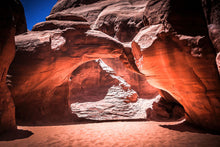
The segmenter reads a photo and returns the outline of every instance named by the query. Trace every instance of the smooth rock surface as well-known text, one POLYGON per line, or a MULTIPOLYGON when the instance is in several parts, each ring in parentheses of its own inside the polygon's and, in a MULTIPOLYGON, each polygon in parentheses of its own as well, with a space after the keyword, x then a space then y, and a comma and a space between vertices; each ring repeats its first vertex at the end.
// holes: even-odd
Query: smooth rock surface
POLYGON ((215 53, 208 39, 204 36, 190 36, 178 35, 165 29, 161 23, 157 25, 152 25, 143 29, 134 39, 132 44, 133 48, 133 53, 136 59, 136 62, 140 71, 147 76, 148 82, 157 88, 168 92, 185 108, 187 120, 194 123, 210 129, 210 128, 215 129, 219 128, 220 109, 219 109, 220 83, 218 74, 215 63, 215 53), (208 70, 210 74, 206 74, 208 70))

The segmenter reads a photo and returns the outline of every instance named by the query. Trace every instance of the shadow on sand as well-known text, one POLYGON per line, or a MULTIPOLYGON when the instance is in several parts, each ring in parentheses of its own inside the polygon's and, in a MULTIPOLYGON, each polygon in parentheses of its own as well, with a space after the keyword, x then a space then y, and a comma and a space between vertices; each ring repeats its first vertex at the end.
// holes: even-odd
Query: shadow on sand
POLYGON ((30 131, 26 130, 17 130, 15 131, 7 132, 0 135, 0 141, 10 141, 14 140, 27 138, 31 136, 32 135, 34 134, 30 131))
POLYGON ((198 127, 186 122, 186 121, 183 122, 178 124, 172 125, 158 125, 164 128, 166 128, 172 130, 182 132, 189 132, 196 133, 205 134, 220 135, 220 133, 218 132, 214 132, 208 131, 198 127))

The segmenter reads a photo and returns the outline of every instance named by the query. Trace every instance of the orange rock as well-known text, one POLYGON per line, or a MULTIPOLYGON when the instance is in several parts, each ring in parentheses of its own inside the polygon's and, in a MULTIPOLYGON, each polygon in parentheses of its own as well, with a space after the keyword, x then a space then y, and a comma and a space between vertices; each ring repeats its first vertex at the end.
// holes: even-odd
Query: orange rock
POLYGON ((104 58, 117 58, 123 53, 124 47, 120 42, 109 36, 99 31, 82 29, 68 28, 69 29, 59 30, 31 31, 25 34, 16 36, 16 43, 17 51, 14 62, 12 64, 10 70, 12 84, 11 91, 14 97, 16 108, 16 115, 18 119, 33 122, 38 120, 45 121, 69 121, 71 116, 70 109, 69 95, 68 93, 69 89, 68 82, 73 71, 80 65, 86 62, 103 57, 104 58))
POLYGON ((139 67, 140 71, 147 76, 148 82, 157 88, 162 89, 170 93, 184 108, 187 114, 187 120, 206 128, 215 129, 220 128, 219 124, 220 112, 218 98, 220 95, 220 83, 218 74, 215 63, 215 54, 211 46, 205 37, 198 36, 194 37, 190 36, 176 35, 165 30, 162 25, 152 25, 142 30, 135 38, 132 44, 134 53, 137 50, 141 51, 141 59, 140 56, 135 57, 137 62, 143 63, 139 67), (152 34, 156 32, 156 36, 152 34), (206 74, 208 70, 210 74, 206 74))

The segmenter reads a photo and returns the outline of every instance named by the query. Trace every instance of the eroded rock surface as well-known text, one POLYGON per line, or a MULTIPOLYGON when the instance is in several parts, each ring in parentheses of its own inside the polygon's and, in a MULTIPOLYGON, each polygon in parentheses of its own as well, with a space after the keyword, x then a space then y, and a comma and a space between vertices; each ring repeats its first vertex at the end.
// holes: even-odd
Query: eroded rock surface
POLYGON ((55 115, 57 116, 56 120, 59 120, 61 116, 67 118, 67 116, 57 115, 63 113, 68 115, 68 99, 67 97, 69 93, 64 91, 69 89, 67 85, 71 72, 81 64, 90 60, 96 59, 100 57, 111 58, 120 56, 123 52, 123 45, 112 38, 98 31, 82 31, 82 29, 77 30, 74 28, 69 28, 71 29, 35 32, 29 32, 22 35, 16 36, 16 41, 17 53, 14 61, 11 67, 10 73, 13 87, 11 89, 15 101, 17 117, 24 120, 39 120, 44 118, 49 119, 55 115), (61 89, 62 92, 56 93, 57 89, 61 89))
POLYGON ((121 77, 131 85, 131 88, 135 90, 138 94, 140 98, 147 99, 151 99, 157 96, 158 94, 158 89, 153 87, 148 83, 146 78, 145 76, 141 74, 137 74, 137 73, 132 71, 125 67, 123 63, 118 59, 117 58, 113 58, 111 59, 102 59, 105 63, 113 69, 117 74, 117 75, 121 77))
MULTIPOLYGON (((208 129, 216 130, 220 130, 219 122, 220 114, 220 85, 219 76, 216 66, 216 60, 219 64, 219 55, 217 59, 214 47, 218 48, 218 13, 217 4, 210 6, 208 0, 206 5, 203 4, 203 8, 208 11, 203 16, 202 3, 198 0, 145 0, 97 0, 93 1, 75 0, 59 0, 52 10, 45 22, 39 23, 34 26, 32 31, 16 37, 16 46, 17 50, 15 59, 10 69, 12 84, 11 90, 15 100, 17 117, 22 120, 35 121, 45 119, 57 121, 71 118, 70 105, 70 96, 74 86, 70 82, 73 77, 73 71, 83 63, 100 58, 113 58, 104 60, 107 64, 111 64, 112 68, 123 78, 131 84, 131 88, 136 90, 139 95, 143 95, 142 90, 146 91, 150 86, 143 84, 142 80, 144 74, 151 85, 170 94, 165 96, 166 101, 171 96, 184 107, 188 121, 208 129), (118 63, 119 59, 123 63, 125 67, 137 72, 135 76, 127 72, 122 72, 118 63), (207 21, 209 28, 209 35, 212 41, 210 41, 208 36, 207 21), (137 87, 142 84, 146 86, 137 87), (112 66, 117 63, 116 67, 112 66), (128 77, 132 77, 130 81, 128 77), (131 43, 124 43, 131 41, 131 43)), ((151 97, 156 93, 154 88, 150 88, 149 92, 147 96, 151 97)), ((81 87, 83 82, 93 85, 94 81, 84 80, 86 81, 79 81, 81 87)), ((105 101, 100 97, 96 97, 95 101, 105 101)), ((155 109, 160 109, 155 103, 155 109)), ((167 117, 168 115, 164 113, 163 116, 167 117)), ((97 70, 97 72, 102 72, 102 70, 97 70)), ((175 108, 177 112, 180 108, 175 108)))
POLYGON ((101 60, 100 59, 95 61, 91 61, 81 66, 72 73, 70 89, 71 90, 70 95, 71 109, 73 113, 77 114, 78 117, 83 118, 94 120, 121 120, 125 119, 129 120, 134 119, 146 119, 146 109, 151 108, 154 101, 158 101, 159 97, 155 98, 151 97, 151 100, 146 100, 139 97, 138 95, 124 79, 119 76, 117 76, 115 71, 101 60))
MULTIPOLYGON (((17 50, 15 59, 10 69, 11 79, 11 89, 16 105, 16 115, 19 120, 30 122, 47 121, 71 121, 72 115, 70 111, 70 104, 75 101, 91 101, 104 99, 104 97, 97 95, 92 98, 86 98, 81 92, 81 95, 73 92, 75 90, 91 86, 93 84, 99 84, 91 79, 78 82, 82 85, 77 85, 77 80, 71 73, 80 65, 91 60, 102 58, 107 60, 119 70, 123 70, 119 68, 128 68, 132 70, 137 70, 129 45, 121 43, 116 35, 112 35, 105 31, 101 32, 98 26, 108 21, 107 16, 115 16, 111 23, 115 23, 116 19, 118 20, 117 24, 121 24, 122 20, 126 22, 122 28, 128 28, 120 32, 127 33, 127 29, 135 27, 135 31, 131 31, 134 36, 142 25, 141 14, 144 10, 145 5, 145 1, 109 1, 86 2, 80 1, 58 1, 52 10, 51 15, 47 17, 47 21, 36 24, 31 31, 21 35, 16 36, 16 48, 17 50), (132 13, 132 21, 128 16, 132 13), (113 64, 121 62, 119 66, 113 64), (111 10, 116 5, 117 9, 111 10), (122 11, 125 13, 118 13, 122 11), (133 12, 128 10, 134 10, 133 12)), ((126 77, 137 92, 149 99, 153 98, 158 94, 157 90, 149 85, 143 75, 134 74, 126 69, 122 74, 127 74, 126 77), (149 88, 149 92, 141 91, 149 88)), ((84 71, 79 75, 88 75, 88 71, 93 69, 90 67, 86 68, 89 64, 86 63, 84 71)), ((99 73, 103 73, 102 69, 99 71, 92 71, 91 77, 99 73)), ((135 97, 131 96, 127 102, 136 101, 135 97)), ((91 89, 87 94, 92 95, 95 91, 91 89)), ((122 35, 123 38, 128 36, 132 39, 132 35, 122 35)), ((99 85, 104 89, 105 82, 99 85)), ((115 79, 110 79, 109 82, 114 83, 115 79)), ((97 78, 97 80, 103 80, 97 78)))
POLYGON ((142 20, 144 9, 146 4, 146 0, 105 0, 87 1, 83 1, 77 0, 73 1, 63 0, 58 2, 53 8, 50 15, 47 18, 47 20, 53 19, 72 20, 81 20, 76 18, 81 18, 86 20, 90 23, 92 28, 103 32, 111 36, 116 38, 120 41, 125 42, 131 41, 133 38, 143 26, 143 22, 142 20))
MULTIPOLYGON (((187 120, 208 129, 219 130, 220 106, 219 100, 220 94, 220 81, 215 62, 215 51, 212 46, 206 33, 203 26, 197 23, 193 24, 198 29, 188 29, 187 23, 196 16, 204 23, 201 24, 205 24, 203 17, 197 15, 201 8, 193 9, 196 6, 201 3, 199 1, 195 1, 195 3, 187 9, 181 8, 177 12, 171 11, 180 5, 172 5, 178 2, 176 1, 162 1, 152 0, 147 4, 145 16, 148 21, 148 25, 139 32, 132 43, 133 49, 132 51, 135 57, 137 66, 142 73, 147 76, 148 82, 157 88, 164 90, 171 94, 184 108, 186 112, 186 116, 187 120), (173 12, 177 16, 173 17, 173 12), (189 13, 192 17, 187 17, 189 13), (178 18, 178 22, 173 18, 178 18), (179 24, 179 22, 184 22, 183 24, 179 24), (166 4, 166 8, 162 7, 166 4), (181 26, 185 23, 185 27, 181 26)), ((189 3, 189 1, 181 1, 184 5, 189 3)))

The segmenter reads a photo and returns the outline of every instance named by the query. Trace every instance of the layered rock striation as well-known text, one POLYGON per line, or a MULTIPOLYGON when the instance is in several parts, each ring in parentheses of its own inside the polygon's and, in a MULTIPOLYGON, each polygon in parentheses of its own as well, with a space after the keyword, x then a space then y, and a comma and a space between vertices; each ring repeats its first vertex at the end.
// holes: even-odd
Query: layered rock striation
POLYGON ((141 72, 146 75, 149 83, 157 88, 168 92, 184 107, 186 114, 187 121, 188 121, 206 128, 214 130, 219 130, 220 106, 219 98, 220 96, 220 84, 219 75, 217 71, 215 59, 216 53, 208 37, 208 32, 205 26, 205 18, 202 14, 201 1, 164 1, 152 0, 147 3, 145 14, 145 18, 148 23, 148 25, 137 34, 132 43, 132 51, 136 60, 136 64, 141 72), (188 7, 186 10, 184 6, 188 7))
MULTIPOLYGON (((58 1, 52 11, 50 16, 48 16, 46 21, 36 24, 30 32, 16 36, 16 55, 10 69, 12 87, 10 88, 16 105, 16 116, 19 122, 28 122, 37 123, 41 121, 48 122, 72 121, 72 116, 70 108, 70 103, 78 101, 94 101, 98 99, 100 100, 104 98, 99 95, 92 96, 99 89, 89 89, 88 91, 91 95, 87 100, 83 93, 73 93, 84 87, 89 87, 95 84, 96 86, 102 79, 97 78, 97 82, 87 78, 94 76, 100 72, 102 73, 105 71, 93 71, 89 61, 101 58, 103 58, 120 70, 126 69, 127 70, 118 74, 122 75, 126 73, 126 77, 137 92, 149 99, 153 98, 158 94, 157 90, 149 85, 143 75, 135 74, 128 70, 138 71, 137 70, 129 45, 120 42, 115 35, 110 35, 102 32, 100 28, 93 29, 98 21, 99 14, 95 15, 95 11, 100 10, 100 14, 103 8, 108 7, 112 8, 111 5, 118 5, 118 12, 124 9, 128 12, 128 8, 136 10, 134 14, 139 16, 144 10, 144 1, 137 2, 121 1, 101 1, 100 5, 93 2, 84 4, 82 1, 79 6, 74 3, 68 10, 66 6, 64 11, 53 12, 60 7, 67 4, 65 1, 58 1), (85 74, 85 79, 78 76, 74 77, 72 74, 73 70, 81 76, 85 74), (81 67, 83 70, 79 72, 79 65, 85 64, 81 67), (91 18, 89 14, 94 14, 91 18), (136 9, 136 5, 140 6, 136 9), (121 65, 117 66, 118 62, 121 65), (87 74, 91 76, 86 77, 87 74), (98 20, 93 20, 95 18, 98 20)), ((105 83, 102 82, 100 91, 105 90, 105 83)), ((119 14, 115 11, 111 11, 108 15, 119 14)), ((120 18, 124 18, 129 19, 127 15, 123 17, 120 14, 120 18)), ((126 23, 126 27, 130 28, 132 25, 126 23)), ((110 79, 109 82, 115 81, 114 79, 110 79)), ((140 17, 138 21, 142 22, 140 17)), ((127 35, 122 35, 126 37, 127 35)))
POLYGON ((93 120, 119 120, 146 119, 146 112, 145 112, 147 108, 152 108, 152 103, 159 100, 160 96, 156 98, 151 97, 150 101, 139 97, 135 90, 133 90, 129 84, 125 80, 119 76, 117 76, 117 73, 100 59, 97 60, 88 62, 84 64, 74 71, 71 76, 70 95, 71 109, 73 113, 77 114, 78 117, 93 120))
MULTIPOLYGON (((187 121, 207 129, 216 130, 220 130, 219 122, 220 114, 220 84, 219 75, 216 64, 219 65, 219 54, 216 58, 216 50, 218 53, 219 23, 219 3, 216 1, 202 0, 196 0, 192 1, 188 0, 97 0, 93 1, 77 0, 58 0, 45 22, 38 23, 33 27, 32 31, 16 36, 16 55, 9 71, 11 83, 10 90, 15 102, 16 110, 16 115, 19 120, 32 122, 43 121, 70 121, 72 117, 70 106, 71 102, 105 101, 105 95, 96 95, 90 100, 84 95, 80 95, 79 91, 86 88, 89 95, 95 94, 92 85, 105 88, 106 83, 101 83, 102 77, 96 75, 101 72, 104 76, 105 71, 100 68, 90 71, 94 66, 94 60, 101 58, 116 71, 117 74, 126 80, 137 93, 149 99, 157 94, 157 90, 149 85, 145 80, 145 77, 149 83, 160 90, 165 100, 174 103, 180 103, 184 108, 187 121), (81 80, 76 77, 81 75, 84 76, 81 80), (124 68, 125 68, 137 73, 134 74, 124 68), (94 75, 96 80, 92 79, 94 75), (86 73, 91 72, 91 75, 86 73)), ((154 110, 148 111, 151 116, 161 115, 168 118, 168 114, 162 111, 161 102, 152 106, 154 110)), ((7 69, 13 57, 10 53, 12 57, 7 61, 1 61, 7 69)), ((182 113, 181 107, 177 108, 172 107, 172 111, 178 112, 182 113)), ((112 82, 116 85, 121 83, 115 83, 115 78, 106 79, 112 82)), ((4 71, 3 78, 5 86, 6 75, 4 71)), ((76 105, 71 109, 75 111, 76 105)), ((2 107, 4 111, 9 109, 2 107)), ((13 46, 13 41, 9 44, 13 46)), ((107 75, 104 80, 109 77, 107 75)))

